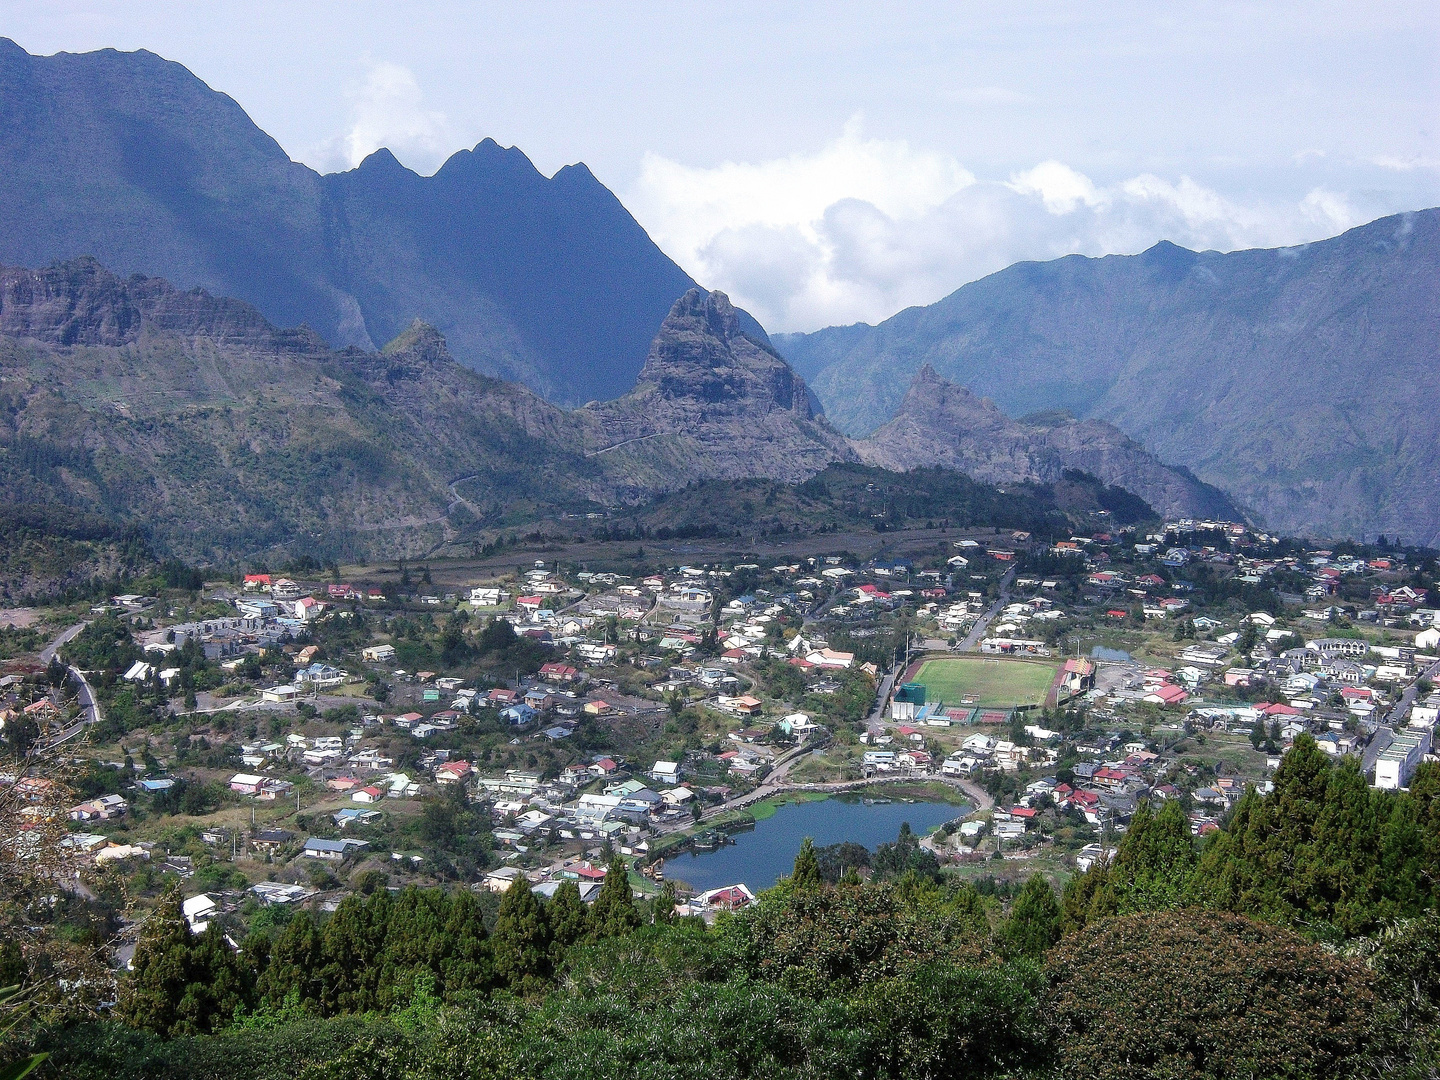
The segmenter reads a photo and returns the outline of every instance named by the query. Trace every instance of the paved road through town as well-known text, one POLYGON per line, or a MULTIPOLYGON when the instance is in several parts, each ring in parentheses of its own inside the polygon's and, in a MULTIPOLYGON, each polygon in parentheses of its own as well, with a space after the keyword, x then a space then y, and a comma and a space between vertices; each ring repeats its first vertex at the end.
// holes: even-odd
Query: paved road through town
MULTIPOLYGON (((68 665, 68 671, 77 684, 77 698, 81 711, 75 722, 52 739, 48 746, 53 747, 65 742, 81 732, 88 725, 98 723, 101 719, 101 713, 93 691, 84 672, 72 665, 68 665)), ((39 653, 40 662, 48 667, 62 646, 77 637, 87 626, 88 622, 81 622, 69 627, 39 653)))
MULTIPOLYGON (((1400 699, 1385 717, 1382 726, 1393 728, 1402 721, 1418 696, 1418 678, 1426 678, 1434 681, 1440 674, 1440 662, 1428 669, 1405 689, 1400 699)), ((1361 763, 1362 774, 1368 776, 1372 774, 1379 754, 1389 745, 1390 739, 1378 737, 1381 730, 1377 728, 1377 737, 1373 738, 1365 749, 1361 763)))
POLYGON ((1000 595, 990 609, 977 620, 964 640, 957 647, 957 651, 970 652, 975 650, 989 625, 1004 607, 1008 604, 1010 597, 1010 587, 1016 575, 1016 569, 1012 566, 1000 580, 1000 595))

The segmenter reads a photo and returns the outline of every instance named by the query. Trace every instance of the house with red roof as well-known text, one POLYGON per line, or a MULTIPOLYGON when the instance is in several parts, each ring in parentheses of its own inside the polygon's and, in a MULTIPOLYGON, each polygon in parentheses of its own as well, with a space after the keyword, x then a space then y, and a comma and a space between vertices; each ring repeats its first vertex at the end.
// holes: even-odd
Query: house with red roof
POLYGON ((753 902, 756 897, 743 883, 731 886, 717 889, 701 894, 700 899, 705 906, 728 911, 738 910, 753 902))
POLYGON ((451 761, 440 764, 435 771, 435 777, 438 784, 446 785, 463 781, 473 774, 473 766, 467 761, 451 761))
POLYGON ((1274 703, 1264 706, 1261 710, 1262 714, 1272 717, 1300 716, 1302 711, 1286 704, 1274 703))
POLYGON ((1155 686, 1141 701, 1147 703, 1168 706, 1180 704, 1187 700, 1188 694, 1184 689, 1174 684, 1166 682, 1155 686))
POLYGON ((575 667, 559 662, 551 662, 541 666, 539 675, 542 680, 553 682, 568 683, 576 680, 580 673, 575 667))

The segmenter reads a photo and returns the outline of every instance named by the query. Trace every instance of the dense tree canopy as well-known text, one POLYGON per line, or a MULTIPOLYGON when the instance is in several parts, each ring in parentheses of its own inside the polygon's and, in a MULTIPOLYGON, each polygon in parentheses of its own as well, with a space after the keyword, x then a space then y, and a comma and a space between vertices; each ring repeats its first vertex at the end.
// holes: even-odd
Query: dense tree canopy
POLYGON ((47 1044, 64 1075, 77 1077, 468 1078, 804 1077, 850 1075, 891 1079, 985 1077, 1152 1078, 1434 1076, 1440 1058, 1440 915, 1435 908, 1440 770, 1424 765, 1407 793, 1372 792, 1349 763, 1334 764, 1303 737, 1286 757, 1270 794, 1247 793, 1224 830, 1201 843, 1176 802, 1140 805, 1113 858, 1069 879, 1059 904, 1048 879, 1036 874, 1020 889, 977 889, 940 874, 909 829, 875 855, 867 882, 856 852, 802 846, 790 877, 712 927, 676 914, 674 885, 653 902, 636 903, 627 867, 616 859, 589 908, 569 881, 544 901, 521 876, 502 897, 490 934, 478 899, 469 890, 408 890, 347 897, 333 914, 295 911, 272 936, 256 928, 236 950, 215 925, 197 938, 183 921, 178 892, 167 893, 147 922, 113 1022, 58 1030, 47 1044))
POLYGON ((1193 910, 1126 915, 1101 922, 1064 941, 1046 964, 1051 988, 1043 1008, 1052 1028, 1060 1075, 1075 1080, 1129 1080, 1134 1077, 1219 1078, 1302 1076, 1339 1078, 1364 1073, 1364 1053, 1379 1036, 1372 976, 1360 964, 1338 958, 1286 931, 1237 916, 1193 910))

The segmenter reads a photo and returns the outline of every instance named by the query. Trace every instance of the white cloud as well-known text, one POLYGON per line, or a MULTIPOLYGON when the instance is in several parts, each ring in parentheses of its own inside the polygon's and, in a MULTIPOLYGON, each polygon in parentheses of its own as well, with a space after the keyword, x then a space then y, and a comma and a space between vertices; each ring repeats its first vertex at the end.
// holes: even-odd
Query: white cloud
POLYGON ((1440 160, 1427 158, 1421 155, 1415 155, 1408 157, 1402 157, 1390 155, 1382 155, 1372 159, 1373 164, 1387 170, 1399 172, 1410 172, 1416 170, 1435 170, 1440 169, 1440 160))
POLYGON ((1235 199, 1185 176, 1166 178, 1149 172, 1104 185, 1061 161, 1047 160, 1002 180, 979 180, 955 158, 896 140, 866 138, 853 120, 838 139, 818 150, 756 163, 727 162, 712 168, 691 167, 652 153, 644 159, 641 175, 625 201, 661 247, 708 287, 723 289, 773 330, 807 330, 826 325, 883 319, 906 306, 933 302, 963 284, 1020 260, 1141 251, 1163 238, 1196 249, 1290 245, 1329 236, 1364 220, 1342 194, 1319 187, 1292 201, 1235 199))
POLYGON ((443 161, 455 144, 449 121, 443 112, 425 108, 423 92, 413 72, 403 65, 384 61, 368 61, 363 78, 346 92, 350 102, 349 128, 343 135, 328 141, 318 152, 322 168, 353 168, 381 146, 390 149, 404 164, 423 173, 433 172, 443 161))
POLYGON ((1018 193, 1039 195, 1046 209, 1053 214, 1069 214, 1081 206, 1094 207, 1108 201, 1106 195, 1099 190, 1090 179, 1058 161, 1049 160, 1029 170, 1012 176, 1009 186, 1018 193))

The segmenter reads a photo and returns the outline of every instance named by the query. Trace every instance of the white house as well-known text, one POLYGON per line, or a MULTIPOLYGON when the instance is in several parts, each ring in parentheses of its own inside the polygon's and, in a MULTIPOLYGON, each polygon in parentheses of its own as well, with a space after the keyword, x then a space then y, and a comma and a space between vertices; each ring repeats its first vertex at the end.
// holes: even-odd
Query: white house
POLYGON ((251 774, 237 773, 229 781, 230 790, 240 794, 249 795, 256 795, 265 787, 266 777, 251 774))
POLYGON ((219 911, 218 905, 212 898, 205 894, 201 894, 185 899, 182 903, 182 912, 192 932, 198 934, 203 933, 209 924, 209 920, 219 911))

